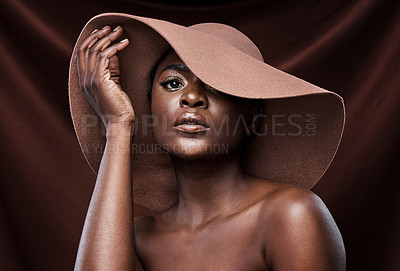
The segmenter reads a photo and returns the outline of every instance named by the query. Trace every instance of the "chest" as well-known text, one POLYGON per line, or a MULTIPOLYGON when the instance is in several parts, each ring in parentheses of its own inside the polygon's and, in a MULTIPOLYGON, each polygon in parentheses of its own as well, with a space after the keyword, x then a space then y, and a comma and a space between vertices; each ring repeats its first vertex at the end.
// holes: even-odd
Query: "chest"
POLYGON ((206 270, 227 270, 231 271, 240 270, 267 270, 264 259, 264 248, 263 239, 260 235, 257 225, 248 220, 233 219, 222 223, 212 223, 200 230, 194 231, 185 229, 163 230, 156 230, 142 231, 137 233, 136 241, 137 245, 137 252, 146 270, 191 270, 195 271, 206 270))

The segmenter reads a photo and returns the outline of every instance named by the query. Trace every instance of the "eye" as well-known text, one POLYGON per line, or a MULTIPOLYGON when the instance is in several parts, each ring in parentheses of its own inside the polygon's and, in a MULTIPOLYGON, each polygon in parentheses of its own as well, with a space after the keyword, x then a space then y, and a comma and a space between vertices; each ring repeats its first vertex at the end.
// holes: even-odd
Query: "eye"
POLYGON ((182 81, 179 77, 174 76, 172 77, 168 77, 159 84, 166 89, 168 91, 176 91, 181 89, 185 86, 184 85, 182 81))

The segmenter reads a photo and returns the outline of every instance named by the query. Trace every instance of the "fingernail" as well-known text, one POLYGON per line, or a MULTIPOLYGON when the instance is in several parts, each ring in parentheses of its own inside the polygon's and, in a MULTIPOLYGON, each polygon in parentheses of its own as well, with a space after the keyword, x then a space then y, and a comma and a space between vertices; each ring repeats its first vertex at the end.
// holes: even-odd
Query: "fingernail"
POLYGON ((123 39, 125 40, 121 40, 120 43, 128 42, 128 39, 123 39))
POLYGON ((93 34, 97 32, 99 30, 97 29, 93 30, 94 31, 90 34, 93 34))
POLYGON ((106 29, 110 26, 107 25, 102 28, 102 29, 106 29))
POLYGON ((115 27, 113 31, 115 32, 119 30, 119 29, 122 27, 118 26, 116 27, 115 27))

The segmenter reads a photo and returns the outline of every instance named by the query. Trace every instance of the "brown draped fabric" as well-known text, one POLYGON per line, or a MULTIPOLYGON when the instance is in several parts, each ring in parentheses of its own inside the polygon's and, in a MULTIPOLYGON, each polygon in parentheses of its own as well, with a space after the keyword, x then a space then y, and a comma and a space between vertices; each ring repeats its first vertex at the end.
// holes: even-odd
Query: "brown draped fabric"
MULTIPOLYGON (((65 0, 56 1, 0 0, 0 145, 1 149, 0 178, 0 270, 72 270, 82 227, 95 180, 95 176, 81 154, 69 114, 67 90, 68 66, 73 46, 84 24, 93 16, 101 12, 114 11, 159 18, 186 25, 209 21, 227 23, 246 33, 259 47, 268 63, 324 88, 339 93, 345 100, 347 112, 346 126, 342 143, 330 169, 313 190, 323 199, 332 213, 342 233, 347 251, 348 270, 400 270, 400 182, 399 155, 400 145, 400 2, 383 0, 279 1, 252 0, 248 1, 144 1, 137 0, 99 1, 65 0)), ((139 206, 136 214, 143 214, 147 211, 139 206)))

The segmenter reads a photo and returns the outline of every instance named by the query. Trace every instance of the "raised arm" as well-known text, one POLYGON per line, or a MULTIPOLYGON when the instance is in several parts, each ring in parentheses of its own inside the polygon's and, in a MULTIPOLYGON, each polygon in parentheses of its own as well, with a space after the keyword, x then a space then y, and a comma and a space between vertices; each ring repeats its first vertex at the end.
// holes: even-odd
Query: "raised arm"
MULTIPOLYGON (((135 257, 133 199, 130 146, 132 139, 132 132, 134 125, 134 110, 128 97, 121 89, 119 83, 119 64, 116 53, 125 48, 130 43, 126 40, 110 45, 122 35, 122 28, 111 29, 111 27, 107 26, 100 30, 95 30, 79 47, 76 60, 78 69, 80 86, 86 97, 105 125, 107 142, 100 166, 94 190, 84 225, 75 266, 75 270, 134 270, 135 257)), ((136 270, 141 270, 140 266, 136 270)))

